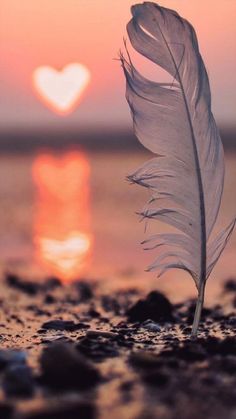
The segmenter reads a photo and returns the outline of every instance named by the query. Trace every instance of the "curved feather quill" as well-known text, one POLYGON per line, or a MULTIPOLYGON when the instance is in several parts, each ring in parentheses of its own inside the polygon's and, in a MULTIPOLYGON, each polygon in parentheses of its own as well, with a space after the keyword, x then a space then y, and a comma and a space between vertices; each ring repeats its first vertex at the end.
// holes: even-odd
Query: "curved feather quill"
POLYGON ((224 248, 234 228, 235 220, 211 242, 210 237, 218 215, 224 183, 224 158, 221 140, 211 109, 211 97, 208 76, 199 50, 195 31, 189 22, 181 17, 174 11, 149 2, 132 6, 132 18, 127 26, 128 35, 135 50, 167 71, 173 78, 172 83, 158 83, 147 79, 141 75, 133 65, 128 54, 128 60, 121 53, 121 61, 126 79, 126 97, 132 113, 135 133, 143 145, 158 156, 146 163, 128 178, 132 181, 150 189, 152 196, 145 210, 141 213, 143 217, 162 221, 176 228, 180 232, 173 234, 161 234, 153 236, 149 242, 151 248, 159 248, 158 257, 148 269, 158 269, 160 274, 173 267, 183 269, 191 274, 196 284, 199 294, 192 334, 196 335, 204 297, 205 282, 224 248), (167 250, 171 245, 171 251, 167 250))

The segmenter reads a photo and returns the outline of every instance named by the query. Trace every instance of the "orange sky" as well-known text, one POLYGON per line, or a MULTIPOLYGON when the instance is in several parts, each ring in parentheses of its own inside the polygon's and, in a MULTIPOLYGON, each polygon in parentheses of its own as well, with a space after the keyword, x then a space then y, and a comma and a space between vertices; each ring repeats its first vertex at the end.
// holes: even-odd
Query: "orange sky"
MULTIPOLYGON (((114 126, 130 125, 130 116, 124 97, 124 79, 118 62, 113 60, 122 44, 122 39, 125 34, 125 26, 130 16, 130 7, 135 1, 127 0, 1 0, 0 9, 0 55, 1 59, 0 76, 1 97, 0 102, 0 123, 2 128, 29 128, 40 126, 64 127, 105 126, 109 127, 114 126), (91 73, 91 81, 76 111, 62 118, 44 106, 32 89, 32 73, 38 66, 48 65, 60 68, 71 62, 79 62, 87 66, 91 73)), ((236 98, 236 0, 164 0, 159 4, 175 9, 193 24, 197 32, 201 49, 210 77, 215 115, 219 122, 233 124, 235 116, 236 98)), ((153 67, 145 64, 145 71, 151 75, 153 67)))

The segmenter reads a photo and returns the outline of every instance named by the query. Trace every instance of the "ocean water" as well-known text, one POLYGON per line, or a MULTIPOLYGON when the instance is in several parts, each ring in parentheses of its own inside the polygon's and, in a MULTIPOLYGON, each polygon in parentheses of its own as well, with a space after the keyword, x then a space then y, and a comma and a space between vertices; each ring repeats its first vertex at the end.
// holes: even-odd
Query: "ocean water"
MULTIPOLYGON (((165 230, 165 226, 158 222, 148 225, 146 231, 136 212, 143 208, 149 195, 145 189, 135 185, 130 185, 124 178, 150 157, 147 153, 129 150, 124 151, 88 152, 69 148, 68 150, 58 151, 47 149, 29 153, 3 153, 0 158, 0 254, 1 272, 16 272, 29 279, 42 280, 47 276, 56 275, 68 283, 78 278, 88 278, 92 280, 101 280, 105 287, 140 287, 165 290, 177 301, 186 296, 195 295, 195 287, 188 275, 179 271, 172 271, 157 280, 155 273, 148 273, 144 271, 148 264, 154 259, 155 253, 144 251, 139 243, 151 233, 165 230)), ((221 209, 217 225, 218 230, 229 222, 235 214, 236 202, 235 184, 236 174, 236 153, 226 152, 226 166, 225 187, 221 209)), ((208 287, 207 298, 212 301, 219 290, 221 281, 235 275, 236 261, 236 233, 235 233, 210 278, 208 287)))

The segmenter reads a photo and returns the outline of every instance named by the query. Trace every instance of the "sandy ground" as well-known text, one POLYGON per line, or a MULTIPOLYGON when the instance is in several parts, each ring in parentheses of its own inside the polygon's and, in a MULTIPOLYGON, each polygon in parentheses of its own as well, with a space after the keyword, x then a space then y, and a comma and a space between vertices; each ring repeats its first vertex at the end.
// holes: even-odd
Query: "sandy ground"
POLYGON ((162 294, 154 292, 147 296, 133 288, 106 292, 100 283, 76 282, 69 286, 64 286, 56 279, 46 280, 42 283, 27 282, 11 274, 1 284, 1 323, 0 378, 1 382, 0 405, 0 417, 6 419, 72 419, 76 418, 125 419, 136 419, 213 418, 235 418, 236 410, 235 396, 236 346, 235 334, 236 322, 235 312, 236 296, 236 281, 230 280, 221 291, 220 299, 204 310, 198 341, 191 341, 190 334, 194 308, 194 303, 190 300, 174 305, 162 294))

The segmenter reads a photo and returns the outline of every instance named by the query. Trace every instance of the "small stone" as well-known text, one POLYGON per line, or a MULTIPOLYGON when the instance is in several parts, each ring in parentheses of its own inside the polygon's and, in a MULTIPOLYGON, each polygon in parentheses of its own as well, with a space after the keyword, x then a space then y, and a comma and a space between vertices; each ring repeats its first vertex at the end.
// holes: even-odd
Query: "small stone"
POLYGON ((95 330, 91 330, 87 332, 87 337, 92 338, 102 337, 107 338, 114 338, 120 335, 117 333, 105 331, 95 330))
POLYGON ((228 320, 228 324, 231 326, 236 326, 236 316, 234 315, 232 315, 228 320))
POLYGON ((33 396, 34 390, 34 381, 31 369, 26 365, 13 365, 6 369, 3 379, 3 389, 6 395, 6 396, 29 397, 33 396))
POLYGON ((141 324, 141 327, 144 328, 149 331, 154 332, 160 332, 161 330, 161 329, 160 325, 156 323, 151 320, 147 320, 141 324))
POLYGON ((95 318, 99 318, 101 315, 98 311, 92 308, 88 311, 89 312, 87 313, 90 317, 95 318))
POLYGON ((25 281, 21 279, 17 276, 12 274, 7 274, 6 277, 6 281, 8 286, 14 288, 27 294, 31 296, 33 296, 37 294, 42 288, 40 284, 36 282, 26 281, 25 281))
POLYGON ((121 336, 116 334, 111 337, 105 337, 100 334, 94 334, 89 331, 86 336, 81 339, 76 346, 77 350, 87 357, 97 362, 102 361, 107 358, 117 357, 119 354, 117 347, 118 345, 122 346, 122 342, 120 342, 121 336))
POLYGON ((224 288, 226 292, 232 293, 236 292, 236 279, 233 279, 231 278, 227 280, 224 284, 224 288))
POLYGON ((183 328, 183 333, 189 335, 191 333, 192 329, 193 328, 187 326, 183 328))
POLYGON ((127 314, 129 321, 134 322, 143 322, 146 320, 152 320, 156 322, 160 322, 160 321, 164 322, 173 320, 172 311, 173 313, 173 307, 169 300, 160 292, 152 291, 154 292, 149 293, 145 300, 138 300, 132 307, 128 309, 127 314))
POLYGON ((7 367, 14 364, 25 364, 26 362, 26 354, 25 352, 20 350, 9 349, 3 350, 4 349, 0 350, 0 370, 2 370, 7 367))
POLYGON ((37 334, 46 334, 47 332, 47 330, 42 328, 43 329, 38 329, 37 332, 37 334))
POLYGON ((59 342, 73 342, 70 338, 62 334, 56 334, 58 335, 47 336, 41 339, 41 343, 48 344, 48 343, 59 342))
POLYGON ((107 312, 112 312, 116 315, 119 315, 120 313, 121 308, 119 303, 116 298, 112 298, 112 297, 107 295, 103 295, 101 299, 101 301, 103 309, 107 312))
POLYGON ((50 294, 48 294, 45 296, 44 303, 47 304, 51 304, 55 303, 56 300, 54 296, 50 294))
POLYGON ((79 298, 81 302, 87 301, 93 297, 93 292, 91 286, 88 282, 82 281, 78 281, 74 283, 74 285, 76 288, 79 294, 79 298))
POLYGON ((84 327, 83 323, 76 323, 73 321, 68 321, 57 319, 53 320, 51 320, 42 324, 41 328, 48 330, 55 330, 74 331, 79 330, 84 328, 84 327))
POLYGON ((77 351, 73 345, 64 343, 55 343, 45 349, 41 356, 40 361, 42 372, 42 379, 45 384, 51 387, 61 389, 74 388, 84 390, 92 387, 100 381, 100 375, 97 369, 81 354, 77 351))

